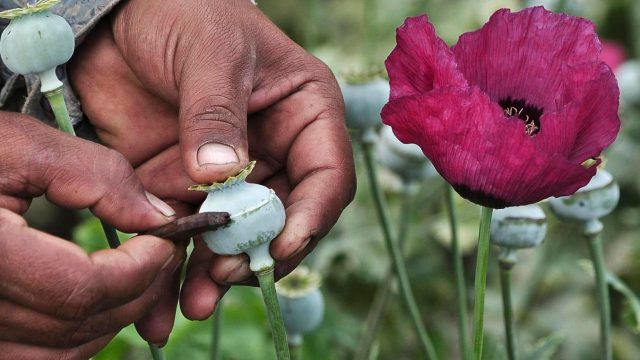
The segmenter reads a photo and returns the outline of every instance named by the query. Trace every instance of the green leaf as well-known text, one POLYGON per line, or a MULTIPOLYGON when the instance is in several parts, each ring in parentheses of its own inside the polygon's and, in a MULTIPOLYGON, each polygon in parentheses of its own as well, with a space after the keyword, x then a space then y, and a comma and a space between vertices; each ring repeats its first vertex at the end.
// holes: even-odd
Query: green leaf
POLYGON ((542 339, 537 342, 522 358, 524 360, 550 360, 555 354, 559 349, 560 345, 564 342, 565 336, 557 333, 553 333, 542 339))

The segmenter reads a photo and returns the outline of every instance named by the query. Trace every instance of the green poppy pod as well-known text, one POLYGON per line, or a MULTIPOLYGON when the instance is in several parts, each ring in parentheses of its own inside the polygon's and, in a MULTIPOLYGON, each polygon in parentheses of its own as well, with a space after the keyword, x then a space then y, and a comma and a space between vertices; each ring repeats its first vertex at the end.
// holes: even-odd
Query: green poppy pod
POLYGON ((278 299, 287 331, 289 344, 294 345, 300 345, 302 341, 302 336, 316 329, 322 321, 324 316, 324 299, 320 289, 320 277, 315 273, 303 266, 300 266, 276 285, 278 292, 278 299))
POLYGON ((545 237, 547 229, 546 215, 541 207, 535 204, 530 205, 500 209, 494 210, 491 223, 491 239, 492 243, 501 247, 514 250, 536 247, 542 243, 545 237))
POLYGON ((274 261, 270 255, 269 250, 270 242, 284 229, 285 219, 285 210, 282 203, 273 190, 258 184, 247 183, 245 180, 255 165, 254 161, 238 175, 230 178, 223 183, 217 183, 210 185, 200 185, 192 186, 189 190, 207 191, 208 195, 200 208, 200 212, 228 212, 230 216, 230 223, 224 227, 203 234, 204 241, 213 252, 222 255, 235 255, 247 252, 250 258, 250 267, 253 272, 263 271, 273 267, 274 261))
POLYGON ((389 99, 390 88, 388 80, 380 79, 354 84, 349 84, 343 83, 341 86, 345 102, 347 126, 352 129, 363 132, 369 129, 375 129, 382 125, 380 114, 383 107, 389 99))
POLYGON ((42 78, 42 92, 52 91, 63 85, 55 75, 55 68, 59 65, 66 63, 71 57, 74 51, 75 43, 73 31, 65 19, 46 10, 42 10, 14 18, 1 34, 0 41, 0 55, 4 63, 12 72, 23 75, 36 74, 42 78))
POLYGON ((383 126, 380 132, 379 141, 376 142, 376 149, 378 162, 396 174, 406 183, 416 182, 424 180, 436 174, 435 170, 431 164, 424 155, 421 149, 416 144, 405 144, 398 140, 389 126, 383 126))
POLYGON ((552 210, 558 217, 569 220, 574 220, 586 222, 592 220, 598 219, 609 214, 614 210, 618 203, 620 195, 620 190, 618 185, 610 173, 602 169, 598 169, 596 174, 587 185, 581 188, 574 195, 557 198, 551 198, 549 202, 552 210))

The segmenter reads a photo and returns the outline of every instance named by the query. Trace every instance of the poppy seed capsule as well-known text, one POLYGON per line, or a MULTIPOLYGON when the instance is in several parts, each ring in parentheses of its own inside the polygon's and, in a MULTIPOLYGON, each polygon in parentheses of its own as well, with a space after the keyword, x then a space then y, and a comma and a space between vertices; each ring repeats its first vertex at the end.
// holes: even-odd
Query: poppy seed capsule
POLYGON ((383 126, 380 132, 379 140, 376 144, 377 154, 377 158, 380 163, 395 173, 406 183, 414 182, 423 180, 435 174, 435 170, 418 146, 414 144, 405 144, 398 140, 389 126, 383 126))
POLYGON ((347 126, 352 129, 364 132, 366 129, 374 129, 382 125, 380 115, 380 113, 383 107, 389 99, 390 88, 388 80, 379 79, 363 83, 353 84, 341 84, 345 105, 347 126))
POLYGON ((39 11, 14 18, 1 34, 0 41, 0 55, 4 63, 12 72, 24 75, 35 74, 40 77, 42 85, 42 92, 48 92, 59 88, 63 85, 58 79, 55 73, 56 67, 67 62, 72 56, 75 46, 74 34, 70 26, 64 18, 44 10, 39 11))
POLYGON ((574 195, 563 197, 550 199, 550 207, 557 216, 564 219, 581 221, 586 222, 604 217, 609 214, 614 210, 618 203, 620 195, 620 189, 610 173, 602 169, 598 169, 596 174, 587 185, 581 188, 574 195))
POLYGON ((256 162, 252 162, 235 177, 231 177, 223 183, 217 183, 210 185, 193 185, 190 190, 204 191, 208 192, 208 196, 200 208, 200 212, 229 212, 231 221, 227 225, 216 230, 204 233, 203 238, 208 247, 217 254, 224 255, 237 255, 246 252, 250 259, 250 269, 254 272, 264 271, 273 267, 274 263, 269 251, 269 246, 271 242, 283 229, 285 222, 285 213, 284 206, 273 190, 258 184, 247 183, 245 180, 253 168, 256 162))
POLYGON ((312 331, 318 327, 322 321, 324 314, 324 299, 320 289, 320 277, 315 273, 302 265, 286 277, 276 284, 278 292, 278 298, 288 336, 289 345, 297 346, 301 345, 303 335, 312 331))
POLYGON ((491 239, 492 243, 501 247, 511 249, 522 249, 535 247, 541 244, 545 237, 547 229, 546 216, 540 205, 530 205, 500 209, 494 210, 491 225, 491 239))

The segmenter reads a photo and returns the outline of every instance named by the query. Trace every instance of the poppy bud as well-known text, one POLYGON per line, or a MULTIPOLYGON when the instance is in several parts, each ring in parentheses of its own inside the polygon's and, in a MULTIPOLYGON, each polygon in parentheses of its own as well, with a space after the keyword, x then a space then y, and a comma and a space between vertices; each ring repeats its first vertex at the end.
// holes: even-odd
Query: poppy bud
POLYGON ((390 88, 388 80, 378 79, 376 80, 353 84, 341 84, 341 86, 345 102, 347 126, 351 129, 357 130, 363 132, 369 129, 375 129, 382 125, 380 115, 380 113, 383 107, 389 99, 390 88))
POLYGON ((546 216, 544 212, 540 206, 534 204, 532 205, 520 206, 494 210, 491 225, 491 241, 498 246, 510 249, 521 249, 535 247, 541 244, 545 237, 547 229, 546 216))
POLYGON ((285 213, 284 206, 273 190, 258 184, 247 183, 245 180, 256 164, 252 162, 236 176, 228 178, 224 183, 215 183, 211 185, 197 185, 190 187, 190 190, 207 191, 208 195, 200 208, 200 212, 214 212, 218 211, 229 212, 231 220, 227 226, 203 234, 203 239, 210 249, 217 254, 224 255, 235 255, 247 252, 250 258, 250 268, 254 273, 273 267, 274 261, 270 255, 269 250, 270 243, 283 229, 285 222, 285 213))
POLYGON ((377 159, 381 164, 395 173, 406 183, 423 180, 431 176, 435 175, 435 170, 428 160, 427 160, 419 146, 412 144, 405 144, 398 140, 389 126, 383 126, 380 132, 380 136, 379 140, 376 144, 377 154, 377 159))
POLYGON ((288 336, 288 341, 290 345, 295 346, 301 345, 303 335, 316 329, 322 321, 324 314, 324 301, 322 293, 319 289, 321 281, 319 276, 304 266, 300 266, 276 285, 278 292, 278 298, 288 336))
POLYGON ((625 103, 632 104, 638 104, 640 101, 640 61, 634 60, 624 62, 624 63, 616 69, 616 75, 620 91, 620 97, 625 103))
POLYGON ((0 54, 4 63, 12 72, 23 75, 36 74, 41 78, 43 92, 51 91, 63 86, 55 74, 55 68, 59 65, 66 63, 71 57, 74 51, 75 43, 73 31, 65 19, 48 11, 49 7, 55 5, 58 1, 41 2, 34 6, 21 9, 13 9, 0 13, 0 17, 12 19, 9 24, 2 33, 0 40, 0 54))
POLYGON ((574 195, 557 198, 550 198, 550 202, 551 208, 557 216, 564 219, 581 221, 586 222, 604 217, 609 214, 614 210, 618 203, 620 195, 620 189, 610 173, 602 169, 598 169, 596 174, 587 185, 581 188, 574 195))

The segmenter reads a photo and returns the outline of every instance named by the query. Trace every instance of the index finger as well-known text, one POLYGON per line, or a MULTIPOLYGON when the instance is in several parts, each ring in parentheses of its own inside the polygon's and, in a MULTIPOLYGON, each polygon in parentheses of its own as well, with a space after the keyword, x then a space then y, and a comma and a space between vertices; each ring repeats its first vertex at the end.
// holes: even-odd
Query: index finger
POLYGON ((101 310, 124 304, 138 297, 149 287, 160 271, 171 263, 176 251, 174 244, 169 241, 149 236, 139 236, 128 241, 117 249, 104 250, 88 255, 81 248, 67 241, 27 227, 25 223, 16 220, 17 215, 0 208, 0 248, 3 254, 0 258, 0 296, 24 306, 49 315, 70 320, 82 319, 101 310))
POLYGON ((344 114, 341 106, 335 105, 341 102, 339 98, 329 98, 321 96, 319 91, 316 99, 321 109, 316 118, 305 126, 291 145, 287 158, 287 170, 292 190, 286 201, 287 222, 284 229, 271 246, 271 252, 275 259, 284 260, 296 255, 310 243, 324 236, 337 221, 344 208, 352 201, 356 187, 354 162, 351 145, 344 121, 344 114))

